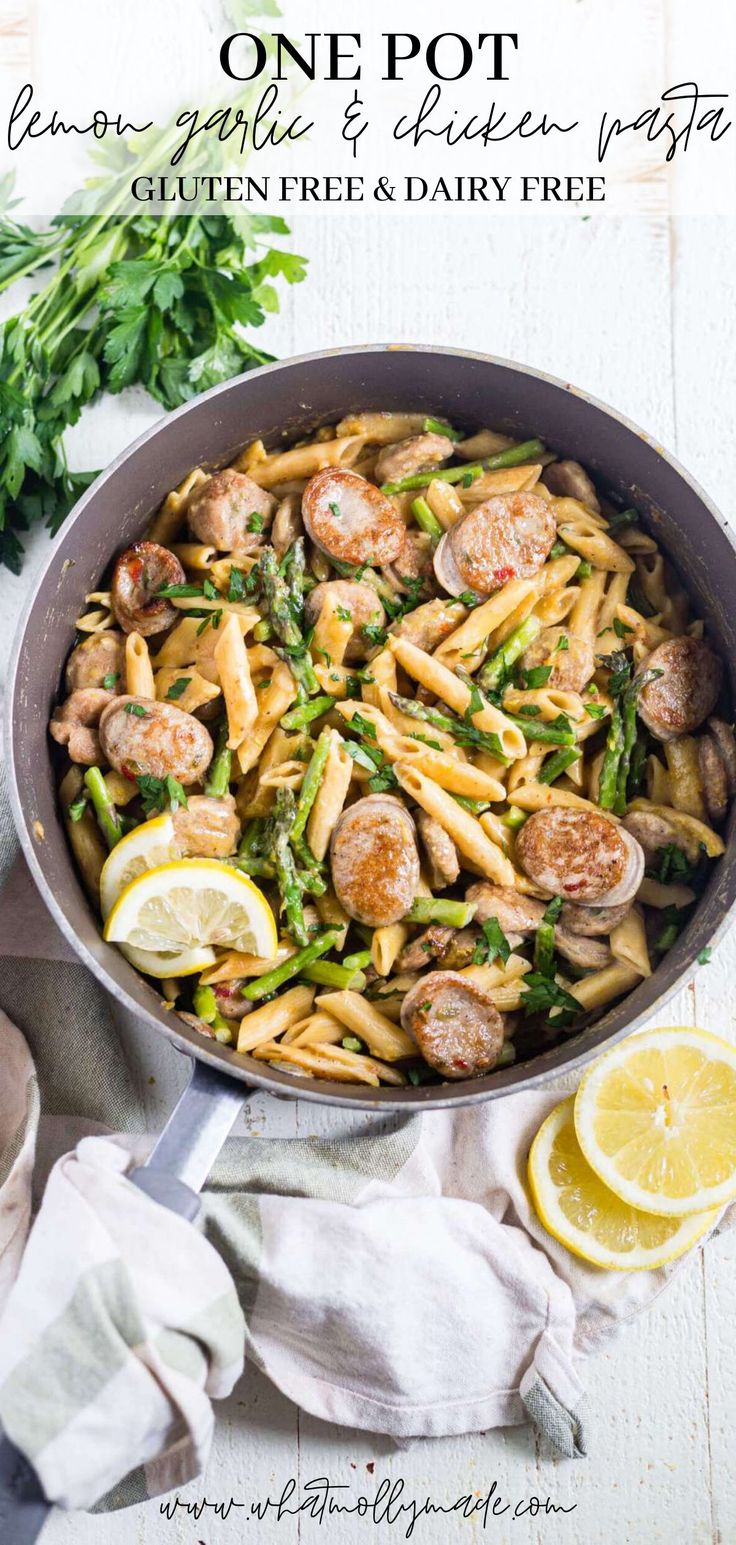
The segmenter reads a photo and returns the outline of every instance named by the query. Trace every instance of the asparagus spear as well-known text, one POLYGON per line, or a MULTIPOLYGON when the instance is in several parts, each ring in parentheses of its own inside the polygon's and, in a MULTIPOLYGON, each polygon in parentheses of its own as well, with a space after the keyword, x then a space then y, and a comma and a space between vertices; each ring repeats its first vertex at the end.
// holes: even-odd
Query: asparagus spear
POLYGON ((471 922, 476 910, 475 905, 449 899, 429 897, 417 897, 405 917, 404 922, 427 924, 433 922, 460 929, 465 927, 471 922))
POLYGON ((328 695, 324 694, 314 698, 310 702, 299 704, 284 714, 280 722, 283 728, 290 730, 305 728, 315 720, 322 716, 334 707, 335 699, 328 695))
POLYGON ((338 936, 337 930, 328 930, 265 975, 250 982, 242 991, 242 996, 249 1001, 255 1001, 269 996, 286 982, 296 976, 303 975, 304 969, 310 966, 333 947, 338 936))
POLYGON ((366 949, 344 957, 343 962, 344 967, 349 970, 362 972, 372 961, 372 953, 370 949, 366 949))
POLYGON ((194 1011, 198 1018, 213 1029, 217 1039, 225 1043, 232 1041, 232 1027, 220 1013, 217 1007, 216 998, 212 987, 200 985, 193 992, 193 1005, 194 1011))
POLYGON ((302 892, 297 875, 295 860, 289 841, 296 813, 296 804, 293 792, 289 789, 278 789, 272 822, 271 854, 278 886, 287 920, 288 929, 297 944, 307 945, 309 937, 302 906, 302 892))
POLYGON ((299 625, 303 625, 304 597, 304 586, 306 571, 306 562, 304 538, 300 536, 291 544, 282 561, 282 570, 287 589, 293 615, 299 625))
POLYGON ((598 804, 602 809, 613 809, 616 802, 618 783, 618 771, 624 744, 623 718, 619 707, 616 702, 612 709, 606 744, 605 754, 599 777, 598 804))
POLYGON ((616 790, 613 808, 615 814, 621 816, 625 813, 627 801, 627 789, 632 753, 637 736, 636 704, 639 690, 633 687, 624 693, 622 704, 622 746, 616 781, 616 790))
MULTIPOLYGON (((575 741, 575 734, 567 717, 561 713, 554 721, 541 721, 531 716, 515 715, 503 707, 502 712, 507 720, 521 729, 528 740, 559 745, 573 745, 575 741)), ((470 689, 476 698, 476 706, 472 707, 472 697, 470 710, 471 714, 479 710, 482 705, 482 694, 477 682, 462 668, 456 667, 455 673, 470 689)))
POLYGON ((563 747, 549 758, 537 776, 537 781, 544 784, 552 784, 570 766, 579 761, 581 754, 579 750, 573 747, 563 747))
POLYGON ((454 736, 458 743, 473 746, 508 764, 508 759, 503 754, 499 738, 495 733, 484 732, 452 715, 418 702, 390 692, 390 699, 399 710, 408 716, 430 724, 454 736))
POLYGON ((264 603, 268 611, 270 622, 283 647, 283 654, 295 678, 309 695, 319 691, 319 683, 314 672, 301 629, 293 614, 290 589, 286 581, 279 572, 276 555, 272 547, 265 547, 258 562, 264 603))
POLYGON ((458 441, 464 438, 463 433, 433 417, 429 416, 424 419, 422 427, 423 432, 429 432, 443 435, 453 441, 458 441))
POLYGON ((418 497, 411 503, 411 512, 419 527, 432 538, 433 546, 437 546, 444 533, 443 528, 424 498, 418 497))
POLYGON ((478 675, 477 679, 480 686, 487 691, 497 690, 503 681, 507 672, 516 661, 526 650, 541 630, 541 622, 532 615, 511 632, 501 645, 489 658, 478 675))
POLYGON ((302 969, 301 976, 311 983, 331 987, 337 990, 351 990, 357 992, 362 992, 366 984, 366 978, 362 970, 351 969, 342 964, 318 960, 312 964, 302 969))
POLYGON ((214 756, 210 765, 204 787, 205 794, 215 797, 222 797, 228 793, 232 769, 232 752, 227 746, 228 730, 227 721, 223 719, 218 728, 216 736, 214 756))
POLYGON ((97 820, 109 848, 112 849, 123 836, 123 829, 120 815, 111 799, 100 768, 93 765, 84 772, 84 783, 89 793, 97 820))
POLYGON ((314 860, 304 837, 307 822, 323 776, 332 738, 330 730, 325 728, 320 735, 305 773, 297 801, 294 821, 291 832, 291 843, 301 862, 308 868, 314 865, 314 860))
POLYGON ((485 471, 511 467, 522 464, 545 450, 543 442, 538 439, 532 439, 503 451, 480 462, 450 469, 438 469, 434 471, 415 474, 399 481, 383 485, 382 492, 386 494, 396 494, 413 489, 425 487, 429 482, 439 478, 448 483, 464 482, 466 478, 473 479, 481 475, 485 471))

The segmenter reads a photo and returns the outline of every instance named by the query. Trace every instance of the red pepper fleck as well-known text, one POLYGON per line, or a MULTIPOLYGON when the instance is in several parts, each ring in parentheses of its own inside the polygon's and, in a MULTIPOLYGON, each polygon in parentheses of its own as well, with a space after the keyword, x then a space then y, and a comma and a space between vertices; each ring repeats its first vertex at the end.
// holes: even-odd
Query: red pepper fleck
POLYGON ((454 1062, 454 1066, 462 1070, 467 1070, 468 1064, 466 1060, 460 1058, 456 1058, 454 1062))
POLYGON ((509 566, 505 566, 495 571, 493 575, 494 580, 497 584, 501 585, 515 576, 515 571, 513 567, 509 566))
POLYGON ((576 882, 566 882, 564 888, 565 893, 574 893, 580 891, 584 886, 585 881, 576 882))
POLYGON ((137 780, 135 773, 124 763, 121 768, 122 775, 129 781, 136 784, 137 780))

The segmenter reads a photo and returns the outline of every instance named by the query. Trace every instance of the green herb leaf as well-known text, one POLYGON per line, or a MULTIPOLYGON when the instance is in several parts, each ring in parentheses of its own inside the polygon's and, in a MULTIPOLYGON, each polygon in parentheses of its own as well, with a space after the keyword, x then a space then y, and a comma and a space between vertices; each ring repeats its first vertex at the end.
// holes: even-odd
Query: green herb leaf
POLYGON ((246 600, 246 576, 238 567, 232 566, 229 573, 229 580, 227 598, 228 602, 236 602, 246 600))
POLYGON ((102 684, 104 689, 110 691, 114 688, 116 683, 120 678, 120 673, 109 673, 103 677, 103 681, 102 684))
POLYGON ((70 820, 74 823, 78 822, 82 817, 87 807, 87 799, 85 795, 81 795, 75 800, 69 804, 67 812, 70 820))
POLYGON ((187 686, 191 683, 192 677, 188 676, 178 678, 172 682, 165 695, 166 700, 171 701, 177 701, 183 694, 186 690, 187 686))
POLYGON ((504 965, 508 961, 511 951, 511 946, 496 917, 491 917, 481 924, 482 937, 475 946, 472 959, 474 964, 492 964, 499 957, 504 965))
POLYGON ((254 534, 260 534, 264 528, 264 517, 257 512, 252 512, 249 516, 247 522, 247 532, 254 534))
POLYGON ((520 671, 523 682, 524 688, 528 690, 535 690, 542 687, 548 682, 552 672, 552 666, 540 666, 520 671))
POLYGON ((145 707, 138 703, 132 702, 124 705, 123 711, 130 715, 140 718, 147 717, 148 713, 145 707))

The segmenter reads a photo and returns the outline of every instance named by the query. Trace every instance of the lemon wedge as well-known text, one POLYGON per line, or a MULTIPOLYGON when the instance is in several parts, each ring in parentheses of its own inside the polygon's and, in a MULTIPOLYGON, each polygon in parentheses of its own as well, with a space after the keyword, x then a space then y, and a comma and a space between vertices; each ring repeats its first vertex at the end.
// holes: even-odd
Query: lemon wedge
POLYGON ((209 859, 183 859, 152 868, 134 878, 118 897, 105 923, 104 936, 108 941, 142 950, 171 953, 215 945, 271 959, 276 955, 278 941, 274 918, 266 899, 249 878, 228 864, 209 859))
POLYGON ((736 1049, 710 1032, 684 1027, 655 1029, 634 1036, 613 1047, 585 1073, 575 1098, 574 1117, 577 1136, 585 1158, 607 1187, 630 1206, 673 1218, 718 1207, 736 1196, 736 1049))
POLYGON ((144 822, 122 838, 110 852, 103 866, 100 878, 100 900, 103 919, 107 918, 119 896, 131 881, 149 869, 157 867, 179 857, 172 817, 170 812, 144 822))
POLYGON ((535 1137, 529 1157, 528 1178, 535 1209, 545 1229, 571 1252, 594 1265, 613 1270, 651 1269, 663 1266, 680 1256, 708 1231, 717 1218, 717 1209, 683 1218, 664 1217, 634 1209, 614 1195, 588 1165, 576 1137, 574 1118, 574 1100, 572 1096, 551 1112, 535 1137))
POLYGON ((174 952, 144 950, 122 944, 118 946, 126 958, 135 969, 160 980, 180 977, 197 974, 215 964, 217 957, 213 949, 205 946, 174 952))

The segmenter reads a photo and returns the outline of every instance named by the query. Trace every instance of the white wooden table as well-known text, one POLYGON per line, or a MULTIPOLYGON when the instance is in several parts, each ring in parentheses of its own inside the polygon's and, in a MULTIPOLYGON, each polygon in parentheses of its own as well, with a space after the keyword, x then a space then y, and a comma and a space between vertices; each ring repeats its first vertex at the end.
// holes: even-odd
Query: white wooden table
MULTIPOLYGON (((332 345, 386 340, 437 343, 483 350, 535 365, 591 390, 651 430, 693 470, 728 515, 736 500, 734 357, 736 353, 736 221, 549 217, 485 219, 456 210, 412 215, 394 223, 374 216, 294 212, 294 245, 310 257, 310 280, 288 296, 284 315, 270 323, 263 343, 281 356, 332 345)), ((733 1314, 736 1237, 709 1244, 705 1253, 611 1351, 589 1367, 587 1421, 590 1457, 577 1463, 555 1460, 527 1429, 420 1443, 400 1453, 388 1441, 325 1425, 298 1411, 253 1370, 218 1414, 218 1430, 208 1473, 181 1496, 218 1500, 276 1497, 290 1476, 301 1482, 322 1475, 370 1497, 385 1476, 403 1479, 408 1494, 444 1503, 493 1484, 511 1501, 548 1496, 571 1513, 489 1523, 487 1538, 553 1545, 610 1545, 614 1541, 678 1545, 736 1541, 736 1464, 731 1429, 735 1409, 736 1321, 733 1314)), ((344 1545, 403 1538, 403 1530, 357 1518, 319 1524, 305 1517, 260 1525, 242 1512, 168 1521, 152 1503, 111 1517, 55 1516, 47 1528, 48 1545, 175 1545, 331 1541, 344 1545)), ((669 1023, 696 1023, 733 1037, 736 938, 731 938, 667 1011, 669 1023)), ((157 416, 140 394, 132 393, 89 414, 73 440, 78 465, 102 464, 157 416)), ((332 1135, 342 1116, 256 1096, 242 1122, 251 1133, 332 1135)), ((137 1049, 151 1127, 168 1111, 183 1073, 178 1056, 143 1039, 137 1049)), ((0 644, 3 658, 46 539, 35 534, 22 579, 0 576, 0 644)), ((480 1539, 480 1522, 440 1516, 419 1521, 413 1538, 429 1544, 480 1539)), ((648 23, 687 25, 681 4, 648 0, 648 23)), ((708 24, 726 21, 725 2, 709 7, 708 24)))

